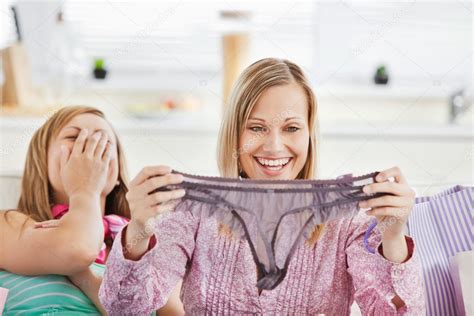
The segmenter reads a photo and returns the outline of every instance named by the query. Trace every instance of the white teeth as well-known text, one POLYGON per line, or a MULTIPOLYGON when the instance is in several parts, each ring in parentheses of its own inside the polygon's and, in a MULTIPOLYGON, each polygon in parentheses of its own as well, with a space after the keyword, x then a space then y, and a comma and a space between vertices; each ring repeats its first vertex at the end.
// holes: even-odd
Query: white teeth
POLYGON ((278 159, 274 159, 270 160, 257 157, 258 162, 263 165, 268 166, 273 166, 271 167, 279 166, 283 166, 287 164, 289 162, 290 158, 278 159))

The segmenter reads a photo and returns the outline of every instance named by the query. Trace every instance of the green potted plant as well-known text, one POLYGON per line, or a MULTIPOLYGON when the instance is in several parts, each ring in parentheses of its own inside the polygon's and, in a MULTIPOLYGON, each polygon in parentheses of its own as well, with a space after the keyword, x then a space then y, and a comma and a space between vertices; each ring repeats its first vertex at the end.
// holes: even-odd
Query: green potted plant
POLYGON ((94 67, 93 73, 95 78, 98 79, 103 79, 105 78, 107 74, 107 70, 104 67, 104 59, 100 58, 96 58, 94 61, 95 66, 94 67))
POLYGON ((374 78, 374 82, 377 84, 387 84, 389 80, 389 77, 387 73, 386 68, 384 65, 382 65, 377 68, 374 78))

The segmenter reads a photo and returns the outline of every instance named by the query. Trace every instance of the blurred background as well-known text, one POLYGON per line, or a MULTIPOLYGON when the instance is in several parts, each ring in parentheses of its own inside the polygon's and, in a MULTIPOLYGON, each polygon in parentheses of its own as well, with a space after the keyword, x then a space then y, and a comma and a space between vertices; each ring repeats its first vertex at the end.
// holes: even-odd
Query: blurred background
MULTIPOLYGON (((88 105, 97 107, 106 113, 125 145, 131 178, 145 165, 164 164, 188 173, 218 175, 215 156, 218 130, 230 87, 241 70, 258 59, 266 57, 287 58, 301 65, 312 83, 317 96, 321 133, 320 178, 330 178, 346 173, 360 174, 399 165, 418 195, 428 195, 455 184, 473 184, 473 176, 472 25, 473 9, 470 1, 211 1, 50 1, 1 1, 0 45, 2 49, 1 78, 2 87, 0 172, 4 179, 18 179, 24 164, 28 143, 34 131, 59 107, 71 105, 88 105)), ((4 190, 16 187, 3 182, 4 190)), ((3 194, 3 200, 11 198, 15 194, 3 194)))

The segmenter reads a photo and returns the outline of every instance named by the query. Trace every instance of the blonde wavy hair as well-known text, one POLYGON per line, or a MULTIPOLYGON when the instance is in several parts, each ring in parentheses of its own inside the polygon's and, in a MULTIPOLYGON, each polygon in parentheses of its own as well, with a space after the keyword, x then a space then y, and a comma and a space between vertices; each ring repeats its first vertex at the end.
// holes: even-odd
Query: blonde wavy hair
MULTIPOLYGON (((308 103, 309 146, 307 159, 296 179, 317 179, 319 160, 319 141, 319 123, 317 113, 317 104, 315 95, 311 88, 308 80, 299 66, 285 59, 265 58, 254 63, 244 70, 235 83, 221 124, 217 150, 217 159, 220 175, 224 177, 239 177, 239 151, 240 138, 245 128, 248 119, 261 94, 270 87, 295 83, 301 86, 305 92, 308 103)), ((325 225, 316 225, 308 240, 309 244, 315 244, 322 232, 325 225)), ((226 228, 221 229, 228 232, 226 228)))
MULTIPOLYGON (((106 120, 104 113, 97 109, 92 107, 82 106, 69 106, 60 109, 51 116, 34 134, 29 145, 21 185, 21 192, 17 208, 18 211, 37 221, 43 221, 53 219, 51 209, 54 204, 53 194, 53 190, 48 177, 48 159, 47 155, 50 143, 57 136, 61 129, 75 117, 82 114, 92 114, 100 117, 106 120)), ((123 148, 114 130, 115 136, 117 140, 118 162, 118 178, 119 184, 108 195, 106 199, 105 214, 115 214, 130 218, 130 210, 125 196, 128 190, 128 179, 123 148)))

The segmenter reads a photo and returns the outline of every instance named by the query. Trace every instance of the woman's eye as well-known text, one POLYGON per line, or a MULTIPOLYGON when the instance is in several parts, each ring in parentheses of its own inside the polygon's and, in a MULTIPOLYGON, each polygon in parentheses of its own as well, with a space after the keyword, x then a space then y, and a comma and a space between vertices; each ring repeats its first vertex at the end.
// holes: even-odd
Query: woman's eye
POLYGON ((295 132, 299 130, 301 128, 293 126, 292 127, 288 127, 287 130, 291 132, 295 132))
POLYGON ((255 127, 250 127, 250 131, 251 130, 254 132, 260 132, 264 131, 264 127, 258 126, 253 126, 255 127))

